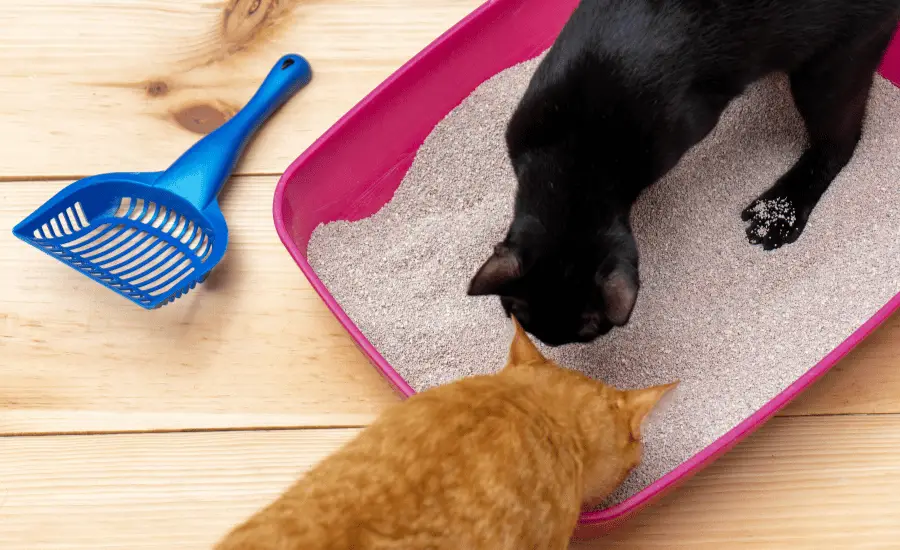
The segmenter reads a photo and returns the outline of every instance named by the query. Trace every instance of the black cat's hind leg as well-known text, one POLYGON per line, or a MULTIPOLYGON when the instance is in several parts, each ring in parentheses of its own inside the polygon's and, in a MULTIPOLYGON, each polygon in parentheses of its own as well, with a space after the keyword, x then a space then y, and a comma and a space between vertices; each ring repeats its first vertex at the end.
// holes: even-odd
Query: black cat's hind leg
POLYGON ((791 88, 795 104, 805 123, 809 138, 809 145, 798 161, 769 189, 743 210, 742 219, 750 224, 746 229, 749 243, 762 245, 765 250, 772 250, 796 241, 803 231, 813 210, 831 183, 853 156, 861 135, 870 89, 881 59, 891 38, 894 27, 889 32, 866 36, 857 43, 846 43, 819 53, 790 74, 791 88))

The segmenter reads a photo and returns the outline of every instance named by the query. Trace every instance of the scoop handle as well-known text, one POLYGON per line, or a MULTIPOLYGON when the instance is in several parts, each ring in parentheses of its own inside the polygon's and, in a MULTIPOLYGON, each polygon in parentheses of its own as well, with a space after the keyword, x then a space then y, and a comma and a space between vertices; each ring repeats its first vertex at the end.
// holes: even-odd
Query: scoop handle
POLYGON ((307 60, 296 54, 288 54, 279 59, 254 95, 243 108, 213 132, 205 136, 175 161, 156 181, 154 185, 170 190, 185 198, 202 210, 215 199, 223 185, 230 177, 244 149, 261 125, 288 99, 311 80, 312 72, 307 60))

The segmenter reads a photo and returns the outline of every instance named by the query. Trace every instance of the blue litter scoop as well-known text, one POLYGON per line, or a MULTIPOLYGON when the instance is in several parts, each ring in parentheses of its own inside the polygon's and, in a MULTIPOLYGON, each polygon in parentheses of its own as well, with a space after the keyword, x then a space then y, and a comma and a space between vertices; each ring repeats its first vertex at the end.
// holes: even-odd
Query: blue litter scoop
POLYGON ((289 54, 279 60, 255 94, 241 110, 216 130, 201 139, 163 172, 111 173, 86 177, 69 185, 13 228, 16 236, 146 309, 158 308, 185 294, 205 279, 225 253, 228 237, 228 229, 216 197, 232 173, 245 147, 262 124, 288 99, 312 79, 310 64, 300 55, 289 54))

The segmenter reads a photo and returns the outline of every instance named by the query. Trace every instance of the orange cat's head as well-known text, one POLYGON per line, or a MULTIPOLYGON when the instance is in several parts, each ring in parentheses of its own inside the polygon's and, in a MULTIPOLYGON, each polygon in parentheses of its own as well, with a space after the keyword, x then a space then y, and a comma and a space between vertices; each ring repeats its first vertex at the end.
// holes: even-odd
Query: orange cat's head
POLYGON ((677 386, 678 382, 630 390, 621 390, 571 369, 564 368, 543 356, 513 316, 515 334, 511 343, 505 372, 533 380, 542 398, 542 405, 565 426, 569 426, 583 451, 584 477, 584 501, 590 505, 603 500, 622 483, 629 473, 640 464, 643 450, 641 434, 642 423, 667 392, 677 386))

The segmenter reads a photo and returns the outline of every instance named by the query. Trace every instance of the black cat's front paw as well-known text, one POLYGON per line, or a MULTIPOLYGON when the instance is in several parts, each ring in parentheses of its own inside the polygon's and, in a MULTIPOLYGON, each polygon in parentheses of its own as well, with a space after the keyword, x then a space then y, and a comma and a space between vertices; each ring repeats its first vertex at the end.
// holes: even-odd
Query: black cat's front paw
POLYGON ((765 250, 773 250, 797 240, 802 232, 806 224, 806 218, 793 200, 785 196, 777 196, 769 198, 758 198, 742 211, 741 218, 746 222, 750 222, 745 231, 750 244, 761 244, 765 250))

